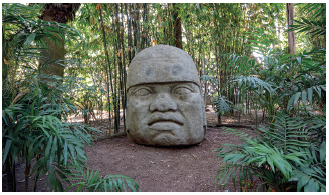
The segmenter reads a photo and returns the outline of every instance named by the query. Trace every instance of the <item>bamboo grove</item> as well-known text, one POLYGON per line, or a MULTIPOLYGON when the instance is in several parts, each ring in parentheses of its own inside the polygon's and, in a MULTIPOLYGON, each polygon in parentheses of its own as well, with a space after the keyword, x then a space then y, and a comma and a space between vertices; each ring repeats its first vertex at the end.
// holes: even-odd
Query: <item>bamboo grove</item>
MULTIPOLYGON (((99 111, 106 110, 110 112, 109 123, 109 129, 114 128, 114 133, 119 133, 120 126, 125 133, 126 89, 125 85, 128 66, 136 54, 145 48, 158 44, 172 45, 183 49, 191 55, 199 71, 199 76, 203 76, 203 89, 207 88, 211 85, 215 90, 216 94, 224 96, 236 106, 245 100, 246 106, 243 113, 250 113, 251 107, 260 107, 254 104, 258 100, 251 100, 252 94, 244 93, 235 86, 231 85, 229 81, 236 75, 245 74, 252 74, 252 66, 258 63, 249 47, 255 43, 259 44, 257 37, 251 33, 260 28, 270 43, 269 47, 287 52, 286 13, 285 4, 256 4, 238 3, 234 4, 204 3, 119 3, 112 4, 86 3, 78 6, 75 15, 70 15, 73 21, 68 24, 79 31, 80 39, 65 38, 65 76, 75 77, 78 84, 83 89, 69 92, 69 96, 73 98, 84 115, 85 123, 88 123, 90 117, 95 117, 94 108, 99 111), (243 64, 242 56, 255 59, 249 65, 243 64)), ((306 32, 296 34, 297 52, 301 52, 303 48, 324 47, 325 38, 319 37, 311 37, 306 32)), ((300 11, 303 4, 294 5, 297 20, 312 14, 300 11)), ((263 113, 268 112, 267 108, 263 108, 263 113)))
MULTIPOLYGON (((107 107, 111 112, 115 133, 119 132, 120 120, 125 124, 126 94, 125 86, 127 70, 130 62, 136 54, 145 48, 158 44, 167 44, 182 48, 191 55, 197 66, 200 76, 204 74, 213 76, 220 80, 216 89, 223 89, 221 93, 235 104, 243 99, 233 95, 237 88, 227 88, 227 82, 229 77, 238 71, 232 67, 228 61, 229 56, 224 54, 245 55, 251 55, 245 47, 253 37, 246 34, 256 28, 262 28, 275 43, 280 41, 274 37, 273 31, 281 31, 274 26, 284 26, 286 22, 284 8, 286 4, 178 4, 172 3, 166 4, 132 3, 119 3, 115 4, 82 4, 72 25, 82 32, 87 44, 86 48, 78 50, 67 43, 67 56, 81 60, 78 66, 84 69, 75 68, 72 64, 66 70, 66 75, 77 75, 82 74, 91 78, 95 86, 105 85, 107 107), (120 117, 120 106, 123 111, 120 117)), ((102 101, 98 101, 98 107, 103 109, 102 101)), ((247 106, 251 102, 247 98, 247 106)), ((125 125, 123 125, 123 129, 125 132, 125 125)))

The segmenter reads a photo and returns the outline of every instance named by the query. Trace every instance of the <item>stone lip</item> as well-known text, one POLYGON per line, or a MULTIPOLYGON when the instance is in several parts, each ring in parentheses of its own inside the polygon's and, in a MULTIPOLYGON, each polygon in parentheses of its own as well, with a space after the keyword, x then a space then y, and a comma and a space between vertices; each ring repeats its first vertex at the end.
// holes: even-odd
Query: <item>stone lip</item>
POLYGON ((149 127, 150 126, 154 124, 154 123, 165 122, 170 122, 175 123, 179 125, 183 125, 183 120, 179 116, 172 114, 154 114, 149 118, 148 123, 149 127))
POLYGON ((152 83, 184 81, 193 82, 197 84, 200 88, 200 79, 198 75, 197 69, 194 63, 192 58, 183 50, 176 47, 165 45, 157 45, 146 49, 136 55, 132 61, 130 65, 128 70, 127 85, 127 89, 133 86, 141 84, 152 83))
POLYGON ((149 126, 150 131, 151 130, 155 130, 159 132, 163 132, 164 131, 168 132, 172 132, 180 129, 182 126, 176 123, 172 122, 162 121, 163 122, 159 122, 152 124, 154 125, 149 126))

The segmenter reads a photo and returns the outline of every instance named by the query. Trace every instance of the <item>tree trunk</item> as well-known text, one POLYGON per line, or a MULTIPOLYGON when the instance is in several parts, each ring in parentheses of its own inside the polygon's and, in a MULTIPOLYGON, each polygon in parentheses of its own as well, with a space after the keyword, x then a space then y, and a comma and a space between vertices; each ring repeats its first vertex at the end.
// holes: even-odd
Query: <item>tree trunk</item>
MULTIPOLYGON (((289 54, 296 54, 295 41, 295 36, 294 31, 290 31, 289 33, 288 31, 288 48, 289 54)), ((287 3, 286 5, 287 15, 287 19, 288 29, 290 29, 289 25, 293 25, 295 23, 293 22, 294 18, 293 5, 292 3, 287 3)))
MULTIPOLYGON (((126 81, 127 77, 126 66, 126 56, 125 47, 124 42, 125 44, 124 37, 124 31, 125 27, 124 25, 123 4, 121 4, 122 26, 123 25, 121 33, 122 54, 123 58, 123 62, 122 77, 121 89, 122 91, 122 101, 123 119, 123 129, 125 133, 126 131, 126 104, 127 100, 126 95, 126 81)), ((127 3, 125 3, 125 14, 127 17, 127 3)), ((127 21, 126 25, 128 23, 127 21)))
POLYGON ((175 2, 174 4, 173 2, 174 14, 174 23, 175 39, 175 46, 181 49, 183 49, 182 42, 182 34, 181 19, 182 18, 178 17, 179 8, 178 7, 175 2))
MULTIPOLYGON (((114 128, 114 132, 115 134, 118 133, 118 128, 119 128, 118 124, 117 109, 118 102, 117 83, 117 68, 115 58, 116 60, 117 52, 119 51, 118 46, 118 41, 119 41, 118 37, 117 38, 116 42, 115 40, 113 42, 115 44, 114 47, 113 57, 114 61, 114 96, 113 94, 114 102, 113 100, 114 108, 114 128)), ((118 32, 118 8, 117 4, 114 4, 114 14, 113 19, 114 25, 113 29, 115 29, 115 31, 118 32)), ((116 39, 115 38, 115 36, 113 36, 113 39, 116 39)), ((119 60, 118 58, 118 62, 119 64, 119 60)), ((118 36, 118 33, 117 33, 117 37, 118 36)))
POLYGON ((44 40, 46 45, 48 46, 48 49, 43 50, 42 52, 42 56, 44 56, 39 59, 39 66, 41 67, 40 72, 43 74, 56 75, 62 77, 64 76, 64 69, 65 67, 62 60, 64 60, 64 40, 57 35, 53 34, 59 39, 59 44, 52 40, 47 38, 44 40))
POLYGON ((24 186, 25 193, 26 192, 28 191, 29 181, 28 183, 29 179, 30 169, 30 164, 29 164, 27 165, 26 165, 24 173, 25 177, 24 186))
MULTIPOLYGON (((64 69, 65 67, 62 60, 64 60, 64 39, 56 35, 59 40, 59 44, 52 40, 47 38, 44 40, 46 45, 50 48, 42 51, 43 58, 40 58, 39 62, 39 66, 41 66, 40 72, 44 74, 59 75, 57 76, 64 77, 64 69), (52 62, 57 61, 56 64, 52 62)), ((41 16, 39 18, 45 21, 54 21, 60 23, 66 23, 73 18, 80 5, 79 3, 70 4, 68 3, 50 3, 46 4, 41 16)))
POLYGON ((10 151, 5 161, 5 169, 7 184, 7 191, 10 192, 16 192, 16 188, 15 171, 15 166, 13 161, 12 163, 12 156, 10 151))
POLYGON ((134 43, 133 47, 135 47, 135 51, 132 54, 131 60, 132 59, 133 59, 136 54, 138 53, 139 49, 139 39, 137 30, 138 26, 137 27, 138 23, 137 25, 138 18, 139 16, 137 6, 138 8, 138 2, 137 4, 133 4, 133 11, 131 12, 133 12, 132 16, 133 14, 133 19, 132 23, 133 27, 133 31, 134 43))
POLYGON ((217 117, 218 121, 218 124, 221 124, 221 113, 218 113, 217 117))
POLYGON ((143 3, 142 8, 143 6, 143 23, 142 27, 141 44, 141 49, 143 49, 147 48, 148 36, 149 30, 148 32, 147 25, 148 27, 147 14, 147 3, 143 3))
POLYGON ((132 33, 131 24, 132 26, 131 18, 132 14, 131 13, 131 6, 133 5, 129 4, 128 5, 127 16, 128 32, 128 61, 129 59, 128 64, 129 64, 128 66, 130 65, 132 58, 132 52, 131 54, 132 46, 133 46, 132 43, 132 33))

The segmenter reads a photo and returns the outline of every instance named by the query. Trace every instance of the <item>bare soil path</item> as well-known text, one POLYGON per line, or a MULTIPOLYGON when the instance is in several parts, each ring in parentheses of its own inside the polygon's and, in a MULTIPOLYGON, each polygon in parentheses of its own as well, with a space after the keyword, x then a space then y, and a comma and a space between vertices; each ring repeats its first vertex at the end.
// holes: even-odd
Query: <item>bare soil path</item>
MULTIPOLYGON (((223 191, 217 185, 213 183, 220 165, 222 165, 222 161, 216 158, 216 153, 211 152, 220 147, 225 143, 240 144, 241 142, 238 138, 233 135, 228 135, 223 133, 223 127, 208 128, 206 139, 201 143, 197 145, 181 147, 155 147, 139 145, 133 143, 128 140, 127 136, 121 136, 102 140, 95 142, 93 146, 85 148, 89 160, 88 167, 93 170, 99 170, 101 176, 110 175, 124 175, 134 178, 140 187, 140 191, 149 192, 169 192, 173 191, 196 192, 223 191)), ((24 183, 23 164, 16 165, 17 182, 17 191, 24 191, 24 183)), ((214 125, 218 122, 216 114, 211 108, 207 113, 207 121, 209 125, 214 125)), ((242 124, 253 124, 252 117, 245 115, 240 118, 242 124)), ((44 179, 38 183, 37 191, 47 191, 48 187, 44 185, 44 179)), ((237 117, 222 117, 223 123, 234 123, 237 117)), ((235 191, 239 191, 239 189, 234 189, 233 184, 230 180, 224 190, 235 191)), ((240 128, 238 129, 251 135, 255 134, 253 130, 249 128, 240 128)), ((3 174, 3 191, 6 191, 5 178, 3 174)), ((32 178, 30 184, 29 191, 32 191, 33 185, 32 178)))

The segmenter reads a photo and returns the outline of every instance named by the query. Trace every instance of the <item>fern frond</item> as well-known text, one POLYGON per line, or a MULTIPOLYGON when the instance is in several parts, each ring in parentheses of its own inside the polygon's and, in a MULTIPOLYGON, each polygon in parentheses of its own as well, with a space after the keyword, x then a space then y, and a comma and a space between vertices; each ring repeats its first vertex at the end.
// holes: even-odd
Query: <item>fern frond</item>
POLYGON ((258 78, 253 76, 238 76, 232 81, 235 83, 237 83, 240 88, 244 87, 249 88, 257 88, 261 89, 258 91, 262 91, 262 89, 264 89, 271 93, 273 90, 272 85, 273 87, 273 85, 258 78))
POLYGON ((305 131, 307 125, 297 117, 291 117, 281 112, 277 112, 277 116, 275 118, 275 123, 273 123, 274 128, 268 129, 260 128, 259 130, 264 133, 263 140, 264 142, 268 142, 270 143, 279 149, 282 149, 284 152, 284 154, 298 150, 298 147, 306 147, 310 146, 310 143, 304 140, 309 137, 307 131, 305 131))
POLYGON ((231 108, 230 104, 233 105, 233 103, 231 101, 227 100, 225 96, 221 96, 221 95, 219 96, 215 96, 213 102, 210 104, 213 104, 215 106, 215 110, 218 114, 222 114, 224 111, 224 113, 226 112, 230 112, 232 108, 231 108))
POLYGON ((65 180, 74 180, 79 179, 80 181, 72 185, 66 189, 66 191, 76 186, 78 186, 77 192, 78 191, 82 191, 87 190, 90 192, 94 192, 98 191, 105 192, 109 191, 112 192, 125 192, 129 190, 133 192, 138 191, 139 191, 139 185, 132 178, 122 175, 106 175, 103 179, 99 174, 99 170, 95 171, 90 171, 88 168, 85 172, 81 167, 74 166, 75 170, 79 173, 74 174, 70 174, 75 177, 64 179, 65 180), (126 186, 127 184, 128 188, 126 186))
POLYGON ((113 188, 104 188, 107 186, 103 186, 101 189, 106 191, 108 190, 112 192, 114 187, 115 191, 127 191, 126 187, 126 183, 131 191, 136 192, 134 191, 139 191, 139 186, 132 178, 122 175, 107 175, 102 179, 101 179, 100 183, 104 183, 105 182, 109 184, 111 183, 113 184, 113 188))
POLYGON ((326 160, 325 156, 326 150, 326 143, 324 141, 319 147, 312 146, 309 148, 300 148, 300 150, 306 154, 303 157, 306 163, 303 166, 295 165, 293 170, 294 176, 288 180, 290 181, 297 181, 297 192, 303 191, 307 192, 311 192, 326 191, 326 160))

